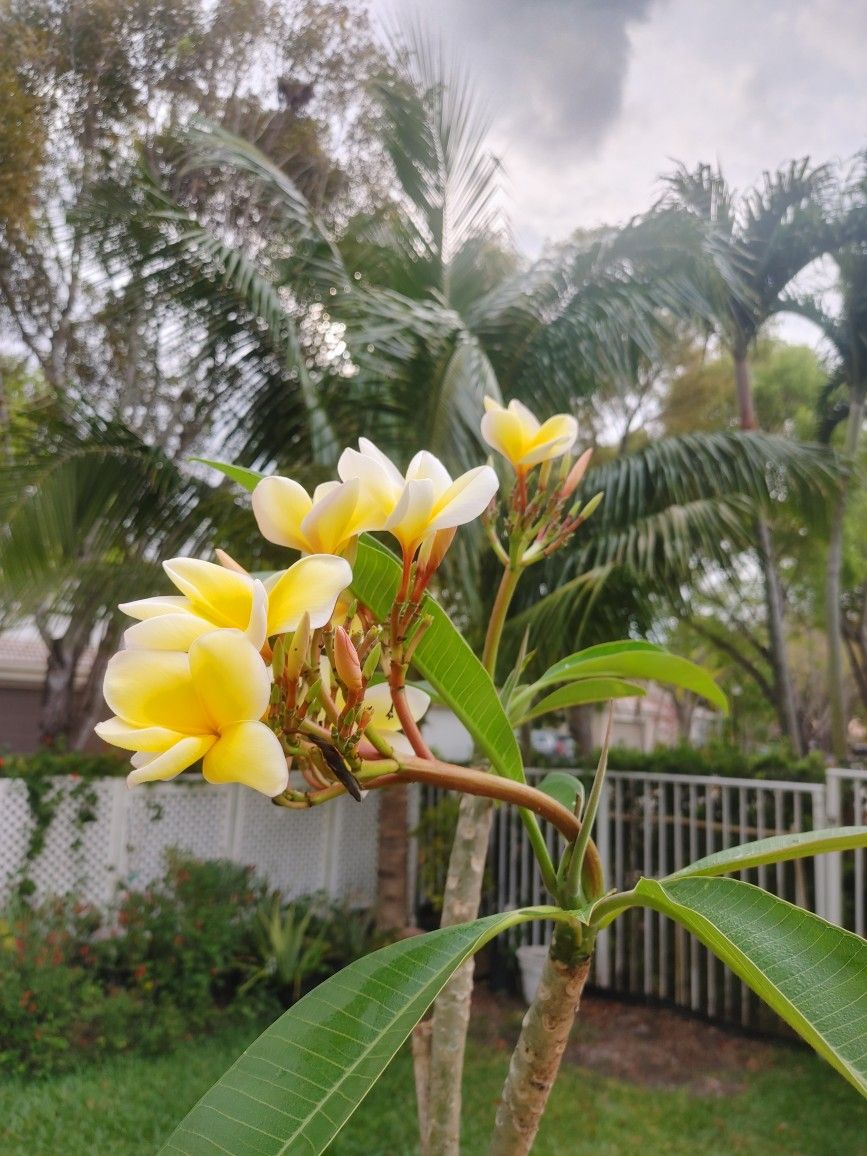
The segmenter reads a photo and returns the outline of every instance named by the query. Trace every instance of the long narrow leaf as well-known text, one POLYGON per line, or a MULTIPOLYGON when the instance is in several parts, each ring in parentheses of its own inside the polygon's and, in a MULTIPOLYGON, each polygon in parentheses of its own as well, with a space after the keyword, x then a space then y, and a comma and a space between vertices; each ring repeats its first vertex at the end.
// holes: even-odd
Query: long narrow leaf
POLYGON ((723 850, 703 858, 667 876, 666 881, 698 876, 713 876, 722 875, 760 865, 831 852, 839 852, 867 846, 867 827, 859 826, 824 829, 770 837, 723 850))

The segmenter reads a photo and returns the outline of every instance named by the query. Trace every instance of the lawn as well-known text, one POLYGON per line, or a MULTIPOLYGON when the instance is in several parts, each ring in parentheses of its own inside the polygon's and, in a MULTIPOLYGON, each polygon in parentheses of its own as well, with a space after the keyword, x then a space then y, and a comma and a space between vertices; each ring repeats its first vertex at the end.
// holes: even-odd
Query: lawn
MULTIPOLYGON (((806 1052, 780 1046, 762 1071, 750 1073, 738 1093, 722 1096, 636 1085, 567 1064, 555 1090, 534 1152, 535 1156, 618 1156, 639 1151, 644 1156, 732 1156, 817 1156, 850 1156, 862 1150, 867 1127, 867 1104, 823 1063, 806 1052)), ((171 1056, 155 1059, 135 1057, 117 1059, 48 1081, 20 1081, 0 1083, 0 1152, 8 1156, 151 1156, 200 1094, 219 1076, 254 1034, 253 1029, 228 1031, 216 1038, 186 1044, 171 1056)), ((331 1150, 334 1156, 410 1156, 415 1153, 412 1078, 410 1060, 402 1053, 331 1150)), ((465 1099, 464 1154, 482 1154, 508 1059, 508 1050, 475 1042, 469 1046, 469 1076, 476 1090, 465 1099)))

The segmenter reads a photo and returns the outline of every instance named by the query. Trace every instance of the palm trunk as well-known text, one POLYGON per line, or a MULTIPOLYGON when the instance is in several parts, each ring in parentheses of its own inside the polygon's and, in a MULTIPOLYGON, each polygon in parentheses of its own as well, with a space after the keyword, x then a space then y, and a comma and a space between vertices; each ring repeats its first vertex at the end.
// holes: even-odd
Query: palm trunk
POLYGON ((590 968, 591 958, 576 945, 571 929, 557 926, 543 970, 538 992, 523 1021, 520 1038, 513 1054, 497 1113, 489 1156, 523 1156, 531 1149, 573 1025, 590 968))
MULTIPOLYGON (((785 629, 784 600, 770 527, 761 516, 757 523, 758 554, 764 582, 769 638, 775 686, 777 710, 781 730, 787 737, 796 755, 803 754, 802 736, 798 721, 793 682, 789 663, 785 629)), ((743 430, 755 430, 757 425, 753 402, 751 376, 746 348, 737 346, 733 352, 740 425, 743 430)))
MULTIPOLYGON (((848 752, 847 727, 847 705, 843 666, 843 644, 840 614, 844 523, 849 488, 844 485, 834 503, 829 540, 826 575, 826 627, 828 644, 828 680, 831 720, 831 747, 834 758, 841 765, 845 763, 848 752)), ((849 412, 844 449, 846 455, 853 458, 857 451, 864 411, 864 395, 852 388, 849 399, 849 412)))
MULTIPOLYGON (((474 961, 471 956, 455 973, 435 1003, 431 1036, 430 1083, 427 1097, 429 1130, 422 1148, 433 1156, 460 1156, 461 1091, 465 1048, 473 985, 474 961)), ((493 810, 491 799, 465 795, 461 798, 458 825, 450 857, 441 927, 473 920, 478 916, 493 810)))

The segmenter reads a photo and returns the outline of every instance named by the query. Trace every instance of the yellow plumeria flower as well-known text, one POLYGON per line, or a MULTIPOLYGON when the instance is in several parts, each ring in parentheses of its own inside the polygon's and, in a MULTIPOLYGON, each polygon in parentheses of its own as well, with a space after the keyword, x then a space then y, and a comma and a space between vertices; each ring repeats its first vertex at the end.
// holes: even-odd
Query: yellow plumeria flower
POLYGON ((135 649, 121 651, 110 660, 104 680, 104 697, 116 716, 96 726, 96 733, 109 744, 134 752, 128 785, 172 779, 201 758, 204 778, 212 783, 239 782, 273 798, 288 786, 288 767, 281 745, 274 733, 261 720, 268 709, 271 676, 257 649, 240 630, 212 630, 192 641, 189 652, 135 649))
POLYGON ((365 531, 383 528, 387 513, 374 493, 365 489, 357 478, 344 482, 333 481, 319 485, 311 497, 299 483, 285 477, 271 476, 260 481, 252 493, 252 508, 260 531, 268 541, 309 554, 339 554, 347 550, 359 534, 365 531))
POLYGON ((182 595, 149 598, 122 604, 120 609, 140 622, 126 631, 124 638, 127 647, 161 650, 187 650, 196 639, 217 627, 235 628, 243 632, 253 646, 260 650, 267 637, 295 629, 304 613, 308 611, 313 627, 324 626, 331 618, 338 596, 351 582, 351 568, 345 559, 329 555, 310 555, 261 582, 248 574, 198 559, 178 558, 163 563, 165 571, 182 595))
POLYGON ((506 458, 517 472, 524 472, 532 466, 562 456, 572 448, 578 436, 578 424, 574 417, 566 414, 557 414, 541 424, 525 405, 514 399, 505 407, 486 395, 484 402, 486 412, 481 421, 481 433, 485 442, 506 458))
POLYGON ((481 515, 498 489, 498 479, 490 466, 476 467, 453 480, 443 464, 428 451, 421 451, 412 459, 405 475, 368 439, 360 438, 358 451, 351 449, 344 450, 338 463, 338 473, 345 482, 355 478, 387 514, 383 527, 399 541, 406 555, 412 555, 427 537, 439 531, 465 524, 481 515))

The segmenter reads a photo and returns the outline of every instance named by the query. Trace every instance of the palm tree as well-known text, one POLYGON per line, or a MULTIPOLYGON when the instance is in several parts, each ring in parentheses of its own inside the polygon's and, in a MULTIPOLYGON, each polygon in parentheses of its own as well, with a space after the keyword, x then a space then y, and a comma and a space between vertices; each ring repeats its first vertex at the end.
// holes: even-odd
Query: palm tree
MULTIPOLYGON (((719 170, 702 163, 693 172, 681 166, 668 179, 668 189, 659 211, 681 214, 693 227, 697 221, 714 241, 704 248, 707 259, 704 280, 707 298, 713 302, 715 329, 733 357, 741 428, 748 431, 756 428, 749 360, 750 351, 764 323, 778 310, 781 296, 797 274, 828 249, 831 241, 823 215, 820 196, 829 178, 826 167, 810 167, 808 159, 801 159, 772 174, 766 172, 762 185, 739 197, 730 188, 719 170), (737 270, 733 284, 731 270, 737 270)), ((764 577, 768 625, 781 727, 797 752, 803 748, 786 645, 783 596, 770 527, 764 517, 757 518, 758 556, 764 577)))
MULTIPOLYGON (((853 173, 843 181, 829 226, 834 238, 833 251, 838 273, 836 286, 840 306, 832 314, 818 297, 785 297, 780 307, 799 313, 819 326, 833 350, 836 362, 821 400, 818 435, 821 442, 828 445, 837 426, 845 422, 842 451, 851 468, 857 468, 857 457, 864 419, 865 396, 867 392, 867 155, 858 156, 853 173)), ((842 583, 844 531, 849 485, 842 485, 832 505, 826 572, 826 628, 828 644, 828 682, 831 711, 832 754, 842 763, 848 755, 846 695, 843 672, 842 583)), ((857 676, 860 668, 855 663, 854 670, 857 676)))

